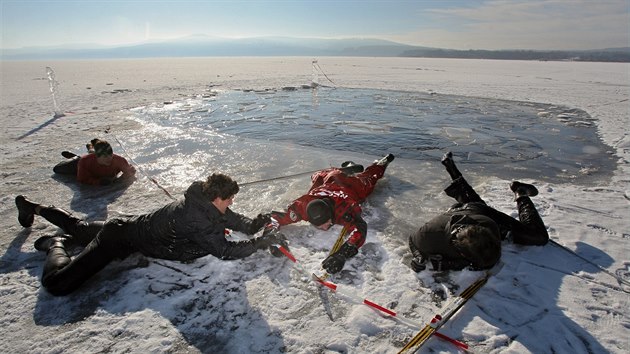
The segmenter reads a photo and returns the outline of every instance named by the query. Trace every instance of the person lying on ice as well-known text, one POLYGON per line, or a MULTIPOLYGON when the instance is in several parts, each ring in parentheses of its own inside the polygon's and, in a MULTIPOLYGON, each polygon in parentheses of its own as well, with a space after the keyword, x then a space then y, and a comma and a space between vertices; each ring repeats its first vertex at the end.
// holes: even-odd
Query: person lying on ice
POLYGON ((57 296, 69 294, 115 259, 123 259, 137 251, 148 257, 180 261, 189 261, 209 254, 224 260, 244 258, 259 250, 282 242, 275 233, 244 241, 228 241, 225 236, 226 228, 253 235, 271 220, 269 214, 260 214, 253 220, 229 209, 234 197, 239 190, 237 183, 224 174, 213 174, 205 181, 194 181, 186 192, 183 200, 173 202, 149 214, 110 219, 104 222, 87 222, 53 206, 45 206, 31 202, 21 195, 16 197, 19 223, 24 227, 30 227, 34 221, 34 215, 38 215, 62 229, 67 235, 44 236, 35 241, 35 248, 47 253, 41 283, 50 293, 57 296), (80 254, 72 259, 65 249, 69 244, 84 246, 80 254))
POLYGON ((76 176, 79 183, 94 185, 108 185, 121 181, 134 181, 136 170, 124 157, 113 153, 113 149, 107 141, 99 139, 94 139, 87 146, 89 153, 80 157, 70 152, 66 151, 62 152, 63 156, 70 160, 61 162, 54 167, 53 171, 58 174, 71 175, 76 176))
POLYGON ((431 263, 433 270, 460 270, 466 267, 477 270, 489 269, 499 261, 501 254, 501 241, 505 239, 509 231, 514 243, 526 245, 545 245, 549 239, 546 228, 533 203, 530 198, 538 194, 538 190, 532 185, 515 181, 511 183, 510 188, 514 193, 519 215, 519 220, 496 210, 486 204, 466 181, 456 166, 452 158, 452 152, 444 154, 442 162, 453 181, 444 191, 447 195, 457 200, 456 204, 442 214, 432 219, 409 237, 409 246, 413 256, 411 267, 416 273, 426 269, 427 262, 431 263))
POLYGON ((282 226, 302 221, 307 221, 321 230, 327 230, 334 224, 343 225, 347 231, 348 237, 339 250, 327 257, 322 263, 323 268, 330 274, 338 273, 343 267, 346 260, 356 255, 360 247, 364 244, 367 233, 367 224, 361 217, 362 210, 360 204, 372 193, 378 180, 382 178, 388 164, 394 160, 394 155, 389 154, 363 170, 363 166, 354 164, 350 161, 343 163, 341 168, 332 168, 316 172, 311 176, 312 184, 308 192, 291 203, 285 212, 272 212, 272 222, 266 228, 265 233, 279 233, 278 229, 282 226), (354 171, 359 174, 353 175, 354 171))

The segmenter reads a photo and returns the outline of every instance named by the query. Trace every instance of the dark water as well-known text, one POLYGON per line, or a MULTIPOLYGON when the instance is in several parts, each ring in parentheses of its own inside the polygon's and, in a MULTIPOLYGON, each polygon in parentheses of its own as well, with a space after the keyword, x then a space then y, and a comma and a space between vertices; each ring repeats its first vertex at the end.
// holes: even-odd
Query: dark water
POLYGON ((476 169, 505 179, 532 178, 552 182, 580 181, 605 178, 615 169, 615 160, 610 147, 604 144, 597 135, 594 119, 582 110, 545 104, 436 94, 365 89, 321 88, 316 89, 286 88, 281 90, 224 92, 166 105, 162 108, 137 111, 139 118, 170 127, 206 129, 221 133, 261 140, 288 142, 309 147, 364 153, 377 156, 390 152, 401 158, 436 161, 447 151, 452 150, 459 164, 474 164, 476 169))

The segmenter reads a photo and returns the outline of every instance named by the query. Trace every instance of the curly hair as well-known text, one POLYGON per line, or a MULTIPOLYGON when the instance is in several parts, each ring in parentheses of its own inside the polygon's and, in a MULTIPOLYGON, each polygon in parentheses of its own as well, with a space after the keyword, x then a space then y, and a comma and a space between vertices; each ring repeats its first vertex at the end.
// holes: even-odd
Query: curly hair
POLYGON ((472 266, 478 269, 485 269, 490 268, 497 263, 501 256, 501 244, 499 239, 486 227, 479 225, 468 225, 458 232, 457 237, 452 240, 453 245, 465 258, 471 262, 472 266))
POLYGON ((206 181, 202 185, 202 191, 210 200, 214 200, 218 197, 224 200, 229 198, 237 194, 239 190, 238 184, 227 175, 217 173, 213 173, 212 175, 208 177, 206 181))

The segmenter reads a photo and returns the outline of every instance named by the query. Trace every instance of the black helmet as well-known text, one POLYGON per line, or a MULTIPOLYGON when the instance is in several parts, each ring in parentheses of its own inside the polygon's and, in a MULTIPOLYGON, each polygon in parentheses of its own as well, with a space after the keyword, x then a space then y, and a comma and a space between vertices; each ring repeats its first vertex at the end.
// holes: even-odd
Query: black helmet
POLYGON ((329 220, 332 220, 332 208, 325 200, 321 199, 314 199, 308 203, 306 210, 308 217, 310 223, 316 226, 322 225, 329 220))

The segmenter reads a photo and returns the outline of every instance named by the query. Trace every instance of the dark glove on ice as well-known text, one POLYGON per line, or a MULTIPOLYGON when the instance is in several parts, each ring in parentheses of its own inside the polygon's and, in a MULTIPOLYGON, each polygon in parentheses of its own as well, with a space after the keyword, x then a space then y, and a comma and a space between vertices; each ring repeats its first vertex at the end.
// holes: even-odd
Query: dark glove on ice
POLYGON ((342 269, 345 264, 346 260, 354 256, 358 253, 358 249, 356 246, 346 243, 344 243, 338 251, 329 256, 322 262, 322 266, 328 273, 333 274, 338 272, 342 269))
POLYGON ((289 251, 288 244, 286 238, 283 234, 276 230, 270 229, 266 229, 263 233, 263 235, 257 239, 256 247, 259 249, 263 249, 268 248, 271 254, 276 257, 282 257, 283 253, 276 246, 281 246, 289 251))
POLYGON ((345 264, 346 259, 341 254, 337 253, 336 253, 329 256, 322 262, 322 266, 328 273, 333 274, 337 273, 338 272, 342 269, 345 264))
POLYGON ((258 214, 258 216, 254 219, 253 220, 250 227, 250 234, 254 234, 267 224, 271 222, 271 214, 258 214))
POLYGON ((417 256, 412 259, 410 264, 413 271, 417 273, 422 271, 426 269, 426 260, 421 256, 417 256))

